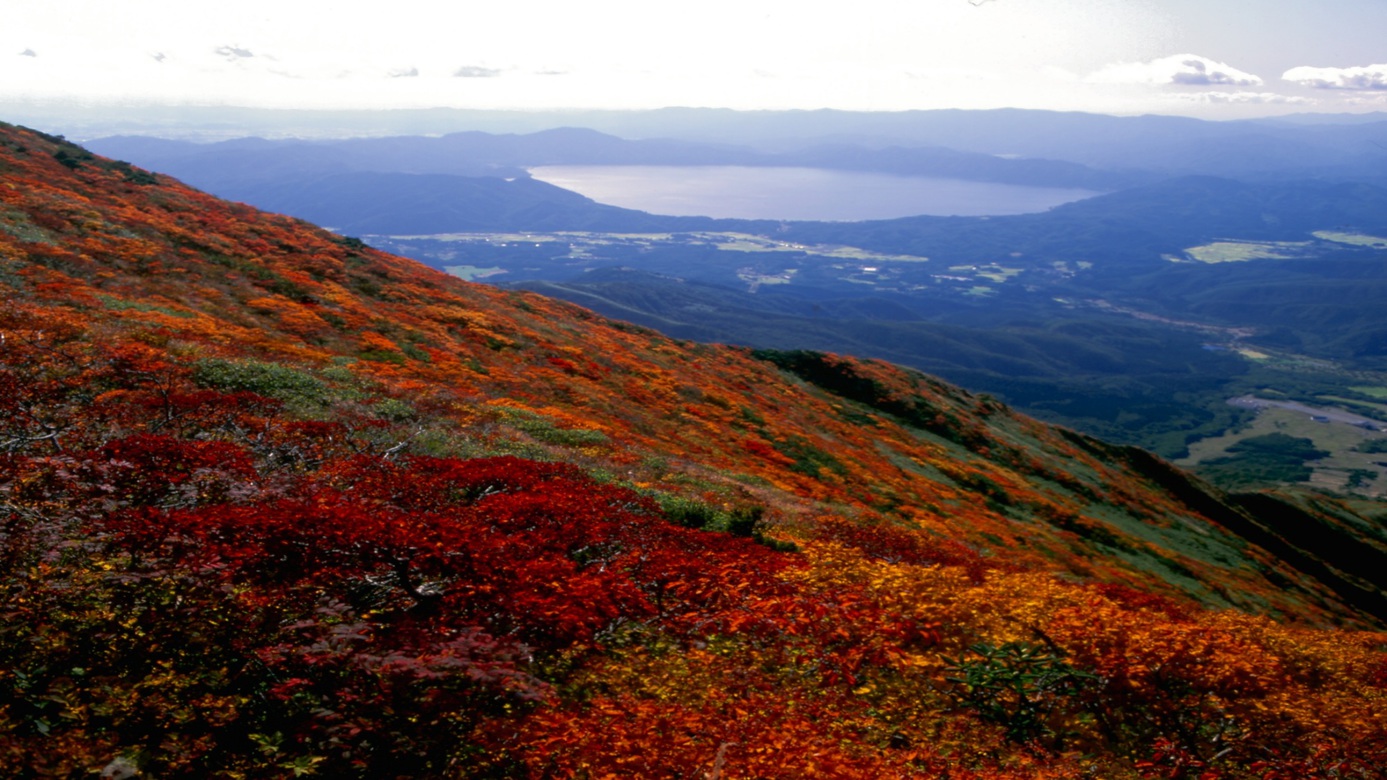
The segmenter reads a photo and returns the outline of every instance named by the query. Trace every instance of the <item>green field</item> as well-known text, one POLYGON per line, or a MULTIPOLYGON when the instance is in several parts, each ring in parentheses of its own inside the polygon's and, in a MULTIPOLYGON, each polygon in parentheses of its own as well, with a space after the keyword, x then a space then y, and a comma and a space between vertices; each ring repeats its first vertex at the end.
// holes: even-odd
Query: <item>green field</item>
POLYGON ((1360 408, 1354 411, 1362 411, 1371 415, 1371 412, 1376 412, 1381 416, 1387 416, 1387 404, 1375 403, 1347 397, 1328 394, 1318 396, 1325 401, 1330 403, 1341 404, 1360 408))
POLYGON ((1251 425, 1237 431, 1200 440, 1189 445, 1190 456, 1177 461, 1178 465, 1198 471, 1201 465, 1231 455, 1229 448, 1248 439, 1277 433, 1311 440, 1316 448, 1330 452, 1329 457, 1305 462, 1312 472, 1308 484, 1319 489, 1376 497, 1387 497, 1387 467, 1379 466, 1377 462, 1387 462, 1387 455, 1357 451, 1361 444, 1370 441, 1387 441, 1387 433, 1370 431, 1349 424, 1316 422, 1304 413, 1278 408, 1261 410, 1251 425))
POLYGON ((1310 242, 1256 241, 1238 241, 1230 240, 1213 242, 1205 245, 1185 249, 1185 253, 1187 257, 1196 261, 1209 264, 1232 262, 1242 262, 1264 259, 1291 259, 1304 256, 1303 248, 1310 246, 1310 242))
POLYGON ((1022 273, 1025 269, 1003 267, 995 264, 977 266, 973 265, 957 266, 950 266, 949 271, 954 273, 967 274, 996 283, 1004 283, 1008 280, 1022 273))
POLYGON ((473 281, 507 273, 505 269, 498 267, 491 267, 487 268, 469 265, 460 265, 456 266, 448 266, 445 270, 450 274, 468 281, 473 281))
POLYGON ((1317 231, 1312 234, 1319 239, 1345 244, 1377 248, 1387 248, 1387 238, 1361 234, 1330 231, 1317 231))

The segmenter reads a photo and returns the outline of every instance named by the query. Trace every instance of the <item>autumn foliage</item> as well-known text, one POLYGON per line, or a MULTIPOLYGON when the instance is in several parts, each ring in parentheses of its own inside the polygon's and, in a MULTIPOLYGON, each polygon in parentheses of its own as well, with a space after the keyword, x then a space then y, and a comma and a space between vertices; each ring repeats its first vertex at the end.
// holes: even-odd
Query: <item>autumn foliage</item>
POLYGON ((1116 457, 1117 449, 1016 416, 1001 404, 880 363, 806 353, 766 353, 678 342, 553 301, 466 284, 311 227, 209 197, 46 136, 0 127, 0 675, 0 766, 12 777, 74 777, 135 771, 146 777, 920 778, 1375 778, 1387 764, 1387 639, 1379 619, 1219 524, 1214 493, 1191 497, 1116 457))

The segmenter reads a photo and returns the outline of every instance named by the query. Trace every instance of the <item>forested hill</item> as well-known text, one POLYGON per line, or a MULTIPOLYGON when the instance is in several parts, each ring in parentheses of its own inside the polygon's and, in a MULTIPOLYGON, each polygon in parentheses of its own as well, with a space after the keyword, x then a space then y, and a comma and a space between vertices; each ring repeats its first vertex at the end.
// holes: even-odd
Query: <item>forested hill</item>
POLYGON ((808 352, 762 352, 677 341, 536 295, 471 285, 307 224, 216 199, 53 137, 5 125, 0 128, 0 540, 0 763, 12 776, 649 777, 1372 777, 1387 760, 1387 653, 1380 520, 1326 497, 1227 497, 1145 453, 1036 423, 992 400, 886 364, 808 352))

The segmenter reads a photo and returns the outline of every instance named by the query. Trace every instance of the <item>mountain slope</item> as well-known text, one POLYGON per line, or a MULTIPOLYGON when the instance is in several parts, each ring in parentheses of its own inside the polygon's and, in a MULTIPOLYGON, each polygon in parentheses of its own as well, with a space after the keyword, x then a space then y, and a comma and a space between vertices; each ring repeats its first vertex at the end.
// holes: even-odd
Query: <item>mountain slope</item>
POLYGON ((625 231, 700 230, 716 224, 713 219, 700 217, 666 217, 598 203, 586 197, 528 177, 510 179, 429 174, 353 172, 226 188, 226 196, 269 209, 290 212, 305 219, 317 220, 353 234, 428 234, 474 231, 596 230, 601 231, 625 231))
MULTIPOLYGON (((1269 241, 1304 240, 1311 231, 1346 225, 1369 232, 1383 230, 1387 190, 1368 184, 1304 181, 1257 184, 1203 176, 1194 176, 1164 181, 1059 206, 1045 213, 987 218, 918 217, 862 223, 794 223, 780 235, 781 239, 806 243, 838 243, 881 251, 948 257, 951 261, 989 262, 1013 252, 1023 252, 1031 262, 1080 258, 1095 262, 1098 271, 1118 277, 1169 265, 1162 256, 1224 237, 1269 241)), ((1100 281, 1114 285, 1111 277, 1100 281)))
MULTIPOLYGON (((0 502, 7 593, 0 636, 0 758, 25 774, 65 775, 135 766, 157 777, 318 772, 334 776, 781 776, 1126 777, 1209 768, 1233 776, 1371 770, 1383 753, 1384 635, 1370 631, 1386 618, 1381 589, 1357 563, 1304 552, 1292 565, 1277 557, 1274 528, 1254 541, 1239 535, 1255 518, 1230 499, 1148 455, 1035 423, 990 400, 886 364, 805 352, 760 352, 676 341, 548 298, 468 284, 303 223, 221 201, 50 137, 0 128, 0 502)), ((1339 530, 1378 522, 1335 506, 1339 530)))

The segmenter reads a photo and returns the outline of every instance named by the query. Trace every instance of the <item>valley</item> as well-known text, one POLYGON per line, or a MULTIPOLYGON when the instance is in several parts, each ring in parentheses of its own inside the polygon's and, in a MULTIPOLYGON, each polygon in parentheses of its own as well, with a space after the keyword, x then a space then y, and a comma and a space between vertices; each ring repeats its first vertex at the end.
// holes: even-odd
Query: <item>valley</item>
MULTIPOLYGON (((1377 417, 1371 418, 1347 412, 1336 406, 1311 406, 1303 403, 1241 396, 1228 401, 1233 405, 1258 410, 1255 417, 1235 430, 1192 443, 1188 457, 1175 461, 1179 465, 1199 472, 1211 464, 1228 479, 1246 479, 1250 468, 1237 469, 1239 445, 1250 440, 1277 434, 1307 442, 1304 453, 1289 452, 1284 465, 1294 469, 1309 469, 1284 482, 1298 482, 1323 491, 1380 498, 1387 497, 1387 456, 1387 437, 1382 431, 1386 427, 1387 407, 1376 407, 1377 417)), ((1319 400, 1323 403, 1345 400, 1323 395, 1319 400)), ((1242 483, 1255 486, 1257 480, 1242 483)))
MULTIPOLYGON (((1264 431, 1252 415, 1224 403, 1229 394, 1269 390, 1317 404, 1336 397, 1387 425, 1387 410, 1374 406, 1365 382, 1387 382, 1385 373, 1258 344, 1267 328, 1190 319, 1188 310, 1169 312, 1127 292, 1114 300, 1064 296, 1094 294, 1084 277, 1095 273, 1094 261, 1036 263, 1022 252, 1008 252, 995 264, 958 264, 949 258, 889 253, 841 245, 815 245, 738 232, 623 234, 568 231, 552 233, 477 233, 406 236, 364 236, 369 243, 467 277, 498 284, 528 286, 680 336, 760 346, 823 348, 879 356, 915 366, 993 394, 1041 416, 1156 449, 1199 471, 1202 461, 1224 456, 1224 446, 1247 438, 1236 431, 1264 431), (1006 377, 979 369, 980 350, 944 359, 939 336, 950 323, 997 326, 1024 316, 1073 324, 1027 332, 1031 360, 1015 345, 990 347, 1009 368, 1006 377), (1180 405, 1154 409, 1127 395, 1126 403, 1104 399, 1104 374, 1178 394, 1180 405), (1153 338, 1159 338, 1166 366, 1197 360, 1197 383, 1169 382, 1162 369, 1140 373, 1153 338), (1093 362, 1087 351, 1105 341, 1103 362, 1093 362), (1103 329, 1082 329, 1084 346, 1070 337, 1084 322, 1103 329), (878 325, 849 331, 842 319, 878 325), (1004 309, 989 311, 988 299, 1004 309)), ((1360 496, 1381 494, 1383 466, 1354 452, 1355 441, 1315 435, 1315 444, 1336 457, 1312 464, 1310 485, 1360 496)), ((1297 258, 1306 263, 1324 262, 1371 239, 1337 233, 1333 241, 1321 235, 1296 244, 1297 258)), ((1110 296, 1121 287, 1109 280, 1102 289, 1110 296)), ((1263 244, 1224 242, 1226 246, 1259 247, 1263 244)), ((1019 336, 1024 330, 1013 323, 1005 331, 1019 336)), ((1210 473, 1231 478, 1226 467, 1210 473)))

